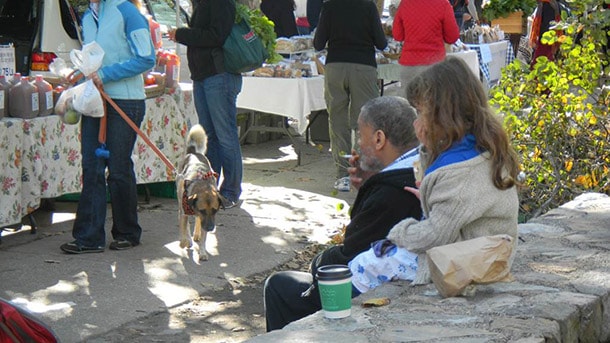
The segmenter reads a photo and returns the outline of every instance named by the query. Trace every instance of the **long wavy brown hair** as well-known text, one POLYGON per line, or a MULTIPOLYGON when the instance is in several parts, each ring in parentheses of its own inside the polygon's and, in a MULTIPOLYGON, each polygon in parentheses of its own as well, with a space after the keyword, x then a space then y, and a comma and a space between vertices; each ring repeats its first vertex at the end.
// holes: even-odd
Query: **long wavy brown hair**
POLYGON ((425 127, 426 147, 430 156, 430 163, 436 159, 440 154, 451 147, 454 143, 459 142, 468 134, 473 134, 476 139, 476 146, 479 151, 489 152, 493 167, 492 181, 499 190, 507 189, 515 185, 519 171, 519 164, 517 155, 511 145, 507 134, 502 125, 501 118, 494 113, 488 102, 488 98, 480 80, 474 75, 468 66, 462 59, 449 56, 443 61, 432 66, 417 76, 407 85, 407 99, 418 110, 418 114, 422 117, 425 127))

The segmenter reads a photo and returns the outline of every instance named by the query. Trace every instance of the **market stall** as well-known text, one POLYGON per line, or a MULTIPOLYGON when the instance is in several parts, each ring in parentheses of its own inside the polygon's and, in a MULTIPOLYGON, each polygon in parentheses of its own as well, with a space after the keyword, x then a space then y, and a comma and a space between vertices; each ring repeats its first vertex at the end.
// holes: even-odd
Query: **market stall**
POLYGON ((509 40, 502 40, 500 41, 482 44, 466 44, 470 49, 476 51, 478 56, 480 69, 484 80, 487 84, 490 87, 497 83, 501 76, 501 72, 502 68, 511 63, 515 57, 513 48, 509 40))
MULTIPOLYGON (((385 83, 386 82, 400 81, 400 66, 397 60, 392 60, 390 63, 378 64, 377 69, 378 79, 385 83)), ((446 54, 449 56, 453 56, 458 57, 464 60, 468 65, 473 72, 478 78, 479 74, 479 68, 480 66, 477 52, 474 50, 467 50, 469 51, 464 51, 449 53, 446 54)))
MULTIPOLYGON (((0 167, 3 172, 0 176, 0 227, 22 222, 21 218, 35 210, 39 206, 41 198, 54 198, 64 194, 80 192, 81 182, 80 125, 66 125, 57 114, 30 119, 8 118, 0 119, 0 167)), ((182 84, 174 91, 146 100, 146 114, 140 128, 147 136, 167 157, 171 161, 177 161, 183 152, 184 140, 189 127, 198 122, 193 102, 191 84, 182 84)), ((169 181, 174 179, 165 165, 139 136, 134 151, 133 158, 138 184, 169 181)))
POLYGON ((242 89, 237 98, 237 108, 258 112, 269 113, 282 116, 296 120, 297 124, 297 130, 300 134, 304 133, 307 126, 308 115, 313 111, 321 110, 326 108, 326 104, 324 98, 324 80, 323 76, 292 78, 243 76, 243 82, 242 89))

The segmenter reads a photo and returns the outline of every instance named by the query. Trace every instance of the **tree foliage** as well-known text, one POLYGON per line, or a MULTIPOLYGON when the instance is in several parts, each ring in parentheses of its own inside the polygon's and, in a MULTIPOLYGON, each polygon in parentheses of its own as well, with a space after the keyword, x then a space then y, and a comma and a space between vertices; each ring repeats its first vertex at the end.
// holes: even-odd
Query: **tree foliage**
POLYGON ((553 28, 562 29, 562 33, 558 34, 553 30, 544 34, 543 43, 561 42, 557 58, 554 62, 541 56, 533 69, 517 60, 504 69, 500 83, 491 90, 491 102, 505 117, 505 126, 511 135, 514 146, 521 158, 522 168, 526 175, 520 198, 522 215, 527 219, 541 214, 572 199, 583 192, 610 192, 610 119, 608 115, 610 70, 607 46, 610 23, 610 10, 603 7, 609 0, 584 0, 569 4, 572 10, 572 18, 565 17, 553 28))

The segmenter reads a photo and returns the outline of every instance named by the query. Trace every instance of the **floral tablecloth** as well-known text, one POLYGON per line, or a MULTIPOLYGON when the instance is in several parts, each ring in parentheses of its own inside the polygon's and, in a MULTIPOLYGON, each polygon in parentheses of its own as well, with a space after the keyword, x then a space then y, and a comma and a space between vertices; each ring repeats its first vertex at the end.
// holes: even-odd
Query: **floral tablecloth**
MULTIPOLYGON (((0 227, 19 223, 22 217, 33 211, 39 206, 41 198, 53 198, 64 194, 81 192, 81 180, 80 125, 65 125, 57 115, 30 119, 4 118, 0 120, 0 193, 0 227)), ((146 101, 146 115, 140 127, 142 131, 170 161, 176 164, 182 153, 185 137, 189 127, 198 122, 193 102, 191 84, 182 84, 177 90, 146 101)), ((133 157, 137 179, 139 184, 174 180, 171 171, 145 142, 142 138, 138 137, 133 157)))

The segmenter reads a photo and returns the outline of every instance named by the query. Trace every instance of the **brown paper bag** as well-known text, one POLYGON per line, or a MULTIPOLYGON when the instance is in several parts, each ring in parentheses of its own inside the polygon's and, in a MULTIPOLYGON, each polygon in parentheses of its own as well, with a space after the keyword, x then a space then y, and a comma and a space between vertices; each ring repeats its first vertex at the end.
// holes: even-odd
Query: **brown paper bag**
POLYGON ((450 297, 458 295, 471 283, 484 284, 511 280, 509 260, 513 249, 512 237, 508 235, 496 235, 483 237, 432 248, 427 251, 427 257, 432 280, 440 294, 444 297, 450 297))

